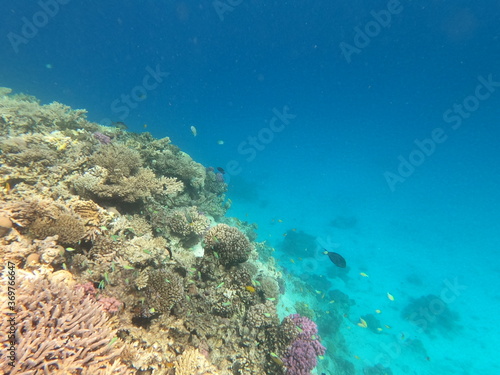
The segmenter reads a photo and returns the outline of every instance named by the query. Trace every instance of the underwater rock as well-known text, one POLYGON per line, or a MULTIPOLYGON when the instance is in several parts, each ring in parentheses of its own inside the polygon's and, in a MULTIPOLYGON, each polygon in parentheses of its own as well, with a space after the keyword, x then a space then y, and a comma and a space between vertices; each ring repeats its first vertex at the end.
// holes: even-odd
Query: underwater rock
POLYGON ((309 234, 301 230, 295 231, 289 230, 284 238, 281 246, 281 250, 288 256, 293 257, 313 257, 317 246, 316 241, 316 237, 309 234))
POLYGON ((0 237, 6 236, 11 230, 13 225, 12 221, 6 216, 0 216, 0 237))
POLYGON ((355 216, 338 216, 332 220, 331 225, 337 228, 342 229, 350 229, 354 228, 357 224, 358 220, 355 216))
POLYGON ((461 327, 458 323, 459 319, 459 315, 451 310, 448 305, 438 296, 431 294, 414 299, 413 298, 403 310, 401 314, 402 318, 409 321, 427 334, 432 334, 435 332, 439 332, 442 334, 448 334, 461 327))

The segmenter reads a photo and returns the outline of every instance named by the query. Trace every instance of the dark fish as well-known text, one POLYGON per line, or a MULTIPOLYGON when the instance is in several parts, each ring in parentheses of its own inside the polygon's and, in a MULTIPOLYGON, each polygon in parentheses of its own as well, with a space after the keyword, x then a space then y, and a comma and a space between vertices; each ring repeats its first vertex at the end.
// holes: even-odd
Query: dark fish
POLYGON ((334 252, 330 252, 325 250, 324 253, 326 256, 327 254, 329 258, 337 267, 341 268, 345 268, 346 266, 346 260, 339 254, 334 252))
POLYGON ((217 169, 220 173, 225 174, 226 173, 224 169, 220 167, 217 167, 217 169))
POLYGON ((123 130, 127 130, 128 128, 128 127, 124 122, 120 121, 116 122, 112 122, 112 125, 119 129, 123 130))

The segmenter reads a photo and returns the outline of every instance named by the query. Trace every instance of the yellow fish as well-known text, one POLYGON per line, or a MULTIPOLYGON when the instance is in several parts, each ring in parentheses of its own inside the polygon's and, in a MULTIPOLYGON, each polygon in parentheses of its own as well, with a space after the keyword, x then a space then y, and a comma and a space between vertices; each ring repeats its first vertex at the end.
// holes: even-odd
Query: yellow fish
POLYGON ((295 260, 292 258, 290 258, 290 262, 295 263, 295 260))
POLYGON ((377 309, 374 311, 378 314, 382 313, 381 312, 381 310, 377 309))
POLYGON ((363 272, 362 272, 359 274, 363 277, 367 277, 368 279, 369 275, 363 272))
POLYGON ((280 219, 276 220, 280 223, 282 223, 284 221, 280 219))
POLYGON ((383 329, 379 327, 377 329, 378 333, 379 332, 383 331, 383 329))
POLYGON ((391 326, 387 325, 384 326, 388 329, 391 329, 391 326))
POLYGON ((356 324, 359 326, 363 328, 367 328, 368 326, 367 322, 364 319, 360 318, 360 322, 356 324))
POLYGON ((396 300, 395 299, 393 295, 389 293, 387 293, 387 298, 392 301, 396 300))

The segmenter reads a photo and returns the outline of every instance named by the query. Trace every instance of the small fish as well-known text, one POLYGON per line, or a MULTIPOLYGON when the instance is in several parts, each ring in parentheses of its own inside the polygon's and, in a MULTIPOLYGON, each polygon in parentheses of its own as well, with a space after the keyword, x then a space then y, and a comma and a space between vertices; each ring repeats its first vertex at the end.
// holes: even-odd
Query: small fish
POLYGON ((354 355, 354 358, 360 360, 361 359, 358 355, 354 355))
POLYGON ((368 326, 367 322, 364 319, 360 318, 360 322, 356 324, 359 326, 363 328, 367 328, 368 326))
POLYGON ((382 313, 381 312, 381 310, 377 309, 374 311, 378 314, 382 313))
POLYGON ((335 300, 330 300, 329 303, 335 303, 335 300))
POLYGON ((224 141, 222 140, 218 140, 217 143, 219 145, 224 145, 224 141))
POLYGON ((251 293, 255 293, 256 290, 255 289, 253 286, 247 286, 249 285, 245 286, 245 289, 251 293))
POLYGON ((391 329, 391 326, 387 325, 384 326, 388 329, 391 329))
POLYGON ((363 272, 362 272, 358 274, 360 275, 360 276, 368 278, 369 276, 369 275, 363 272))
POLYGON ((220 173, 225 174, 226 173, 224 169, 220 167, 217 167, 217 169, 220 173))
POLYGON ((285 366, 284 362, 280 359, 278 355, 272 352, 269 354, 271 355, 271 359, 277 364, 281 366, 285 366))
POLYGON ((147 124, 143 124, 143 128, 145 129, 149 126, 147 124))
POLYGON ((292 231, 295 232, 296 230, 296 228, 292 228, 292 231))
POLYGON ((290 262, 295 263, 295 260, 292 258, 290 258, 290 262))
POLYGON ((280 219, 276 220, 280 223, 283 223, 283 220, 280 219))
POLYGON ((382 332, 384 330, 382 328, 378 327, 377 330, 378 332, 382 332))
POLYGON ((283 232, 283 237, 286 237, 287 235, 286 231, 284 234, 283 232))
POLYGON ((191 132, 193 135, 194 136, 196 137, 197 135, 197 130, 195 126, 191 126, 190 128, 191 132))
POLYGON ((346 266, 346 260, 339 254, 334 252, 330 252, 326 250, 323 253, 323 254, 328 255, 329 259, 338 267, 341 268, 345 268, 346 266))
POLYGON ((395 299, 393 295, 389 293, 387 293, 387 298, 392 301, 396 300, 395 299))

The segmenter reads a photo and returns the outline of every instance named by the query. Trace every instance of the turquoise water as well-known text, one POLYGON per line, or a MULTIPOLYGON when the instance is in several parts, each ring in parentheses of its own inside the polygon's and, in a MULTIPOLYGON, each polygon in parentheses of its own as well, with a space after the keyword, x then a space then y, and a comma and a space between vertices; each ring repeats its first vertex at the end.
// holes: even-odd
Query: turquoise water
POLYGON ((500 369, 494 360, 500 339, 496 313, 499 309, 500 181, 498 149, 500 105, 499 36, 500 4, 496 1, 423 1, 325 2, 197 1, 127 1, 114 4, 55 0, 27 4, 10 1, 3 5, 0 26, 0 85, 36 96, 44 102, 56 101, 89 110, 89 120, 102 123, 123 121, 132 132, 150 131, 156 137, 169 136, 175 144, 205 166, 224 167, 233 205, 228 215, 259 224, 259 239, 275 247, 279 265, 311 285, 311 291, 301 292, 290 285, 287 293, 290 303, 304 299, 318 314, 320 333, 329 351, 320 370, 330 375, 327 365, 336 349, 354 361, 357 370, 380 363, 394 374, 497 374, 500 369), (325 330, 331 290, 340 290, 355 302, 336 333, 325 330), (343 254, 349 269, 339 271, 322 253, 324 249, 343 254), (358 326, 360 317, 372 314, 382 331, 358 326), (198 129, 195 138, 189 127, 198 129))

